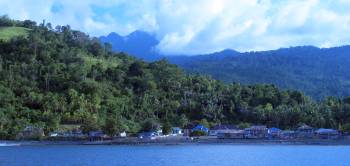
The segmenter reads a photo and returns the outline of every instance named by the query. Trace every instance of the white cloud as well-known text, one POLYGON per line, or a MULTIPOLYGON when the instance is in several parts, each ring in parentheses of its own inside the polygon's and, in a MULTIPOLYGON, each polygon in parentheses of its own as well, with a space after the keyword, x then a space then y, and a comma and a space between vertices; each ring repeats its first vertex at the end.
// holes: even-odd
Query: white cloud
POLYGON ((241 51, 275 49, 281 47, 285 47, 308 44, 309 45, 324 46, 328 47, 346 44, 350 44, 350 1, 346 0, 287 0, 283 1, 275 0, 162 0, 140 0, 136 1, 120 0, 103 0, 99 1, 91 0, 63 0, 59 1, 49 0, 0 0, 0 14, 7 14, 14 19, 31 19, 40 22, 44 19, 54 24, 68 24, 72 27, 96 36, 103 35, 113 31, 124 35, 138 29, 155 33, 161 42, 157 48, 163 53, 170 54, 193 54, 217 51, 227 48, 232 48, 241 51), (60 3, 59 12, 54 12, 50 9, 56 3, 60 3), (98 7, 103 12, 94 10, 94 6, 98 7))
POLYGON ((283 28, 297 28, 304 25, 308 18, 309 18, 312 8, 318 4, 318 0, 309 0, 305 1, 287 1, 281 5, 281 7, 277 12, 278 14, 276 23, 278 27, 283 28))

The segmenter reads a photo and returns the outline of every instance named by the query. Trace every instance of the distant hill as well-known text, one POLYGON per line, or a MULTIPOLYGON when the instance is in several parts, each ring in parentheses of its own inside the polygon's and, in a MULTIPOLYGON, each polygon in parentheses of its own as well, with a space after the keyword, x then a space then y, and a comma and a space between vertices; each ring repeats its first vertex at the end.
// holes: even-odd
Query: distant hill
POLYGON ((146 32, 140 31, 135 31, 126 36, 121 36, 118 34, 113 32, 106 36, 104 36, 100 37, 101 42, 106 43, 110 43, 112 46, 113 51, 120 52, 125 52, 136 57, 140 59, 151 61, 159 59, 158 54, 155 50, 155 46, 157 46, 159 42, 154 36, 146 32))
POLYGON ((21 36, 27 36, 30 29, 22 27, 16 27, 13 26, 9 27, 0 27, 0 40, 8 40, 14 37, 21 36))
POLYGON ((186 56, 182 55, 172 56, 160 56, 154 49, 159 42, 153 36, 141 31, 137 31, 125 37, 112 33, 106 37, 101 37, 101 41, 112 43, 114 51, 123 51, 142 59, 150 61, 166 58, 170 62, 179 66, 190 73, 196 73, 209 75, 216 79, 229 83, 234 82, 245 84, 258 84, 262 83, 269 84, 274 84, 281 88, 288 89, 295 89, 300 90, 316 99, 320 99, 326 96, 339 96, 341 97, 350 95, 350 70, 349 66, 350 62, 350 46, 322 49, 311 46, 305 46, 286 48, 282 48, 277 50, 241 53, 234 50, 229 49, 209 54, 186 56))
POLYGON ((226 58, 236 56, 241 54, 241 53, 231 49, 227 49, 222 51, 216 52, 209 54, 196 55, 194 56, 185 55, 167 56, 163 58, 165 58, 169 61, 180 66, 186 66, 190 65, 194 62, 199 61, 220 61, 225 59, 226 58))
MULTIPOLYGON (((350 46, 339 47, 323 49, 311 46, 303 46, 301 47, 284 48, 276 50, 256 52, 238 53, 232 53, 233 56, 227 56, 223 58, 208 58, 200 59, 196 56, 186 58, 183 60, 169 58, 170 62, 175 63, 190 73, 198 73, 210 75, 214 78, 228 82, 237 82, 245 84, 255 84, 262 83, 273 84, 285 89, 296 89, 301 90, 305 93, 312 96, 316 99, 320 99, 326 96, 350 96, 350 70, 349 66, 350 62, 350 46)), ((216 57, 221 55, 214 53, 206 57, 216 57)))

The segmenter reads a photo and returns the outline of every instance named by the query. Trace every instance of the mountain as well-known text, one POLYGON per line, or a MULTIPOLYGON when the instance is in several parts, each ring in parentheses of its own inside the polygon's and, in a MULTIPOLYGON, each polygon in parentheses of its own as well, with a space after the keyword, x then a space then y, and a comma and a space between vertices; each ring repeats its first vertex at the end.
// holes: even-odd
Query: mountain
POLYGON ((287 48, 282 48, 277 50, 248 52, 239 52, 229 49, 209 54, 187 56, 183 55, 164 56, 158 54, 154 49, 159 42, 151 35, 145 32, 137 31, 125 37, 112 33, 106 37, 101 37, 101 41, 112 43, 114 50, 120 51, 124 51, 139 58, 151 61, 158 60, 164 57, 170 62, 179 66, 189 73, 196 73, 209 75, 215 79, 221 80, 227 83, 236 82, 249 85, 262 83, 267 84, 273 84, 284 89, 295 89, 300 90, 316 99, 321 99, 327 96, 337 96, 341 97, 350 95, 350 69, 348 65, 350 61, 350 46, 346 46, 331 48, 325 48, 321 49, 313 46, 303 46, 287 48))
POLYGON ((209 54, 195 55, 189 56, 191 55, 182 55, 164 56, 165 60, 166 59, 170 62, 176 64, 180 66, 186 66, 191 65, 191 64, 196 62, 197 61, 220 61, 225 59, 226 58, 235 56, 240 55, 240 53, 234 50, 230 49, 225 49, 225 50, 209 54))
MULTIPOLYGON (((350 46, 346 46, 331 48, 319 48, 311 46, 299 46, 301 47, 282 48, 277 50, 254 52, 237 53, 235 56, 229 56, 218 59, 213 58, 201 59, 196 56, 190 57, 184 61, 168 59, 172 62, 178 65, 182 68, 191 73, 197 73, 209 75, 216 79, 222 80, 225 82, 237 82, 245 84, 258 84, 262 83, 273 84, 284 89, 295 89, 300 90, 316 99, 321 99, 327 96, 350 96, 350 46)), ((206 56, 211 57, 218 57, 217 53, 206 56)))
POLYGON ((110 43, 112 46, 113 51, 120 52, 124 52, 143 60, 151 61, 160 59, 155 47, 158 45, 159 41, 152 35, 146 32, 140 31, 135 31, 126 36, 121 36, 118 34, 113 32, 106 36, 102 36, 99 38, 101 42, 106 43, 110 43))
POLYGON ((124 52, 129 54, 137 58, 148 61, 154 61, 159 60, 165 58, 177 64, 187 63, 191 61, 202 60, 211 60, 209 59, 219 60, 229 56, 236 55, 240 53, 232 49, 228 49, 221 51, 209 54, 205 54, 193 56, 185 55, 174 55, 170 56, 166 55, 162 55, 156 50, 156 46, 160 43, 155 36, 150 34, 146 32, 137 30, 125 36, 122 36, 114 32, 111 33, 106 36, 98 37, 102 43, 107 43, 111 44, 113 51, 118 52, 124 52))

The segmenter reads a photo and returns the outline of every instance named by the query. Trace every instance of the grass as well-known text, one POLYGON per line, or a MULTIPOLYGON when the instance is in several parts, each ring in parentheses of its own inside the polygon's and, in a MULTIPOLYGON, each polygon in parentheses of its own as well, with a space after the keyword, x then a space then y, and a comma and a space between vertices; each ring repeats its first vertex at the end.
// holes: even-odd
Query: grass
POLYGON ((28 31, 30 31, 30 29, 22 27, 0 27, 0 40, 4 40, 6 41, 12 39, 12 38, 22 36, 27 37, 28 35, 28 31))

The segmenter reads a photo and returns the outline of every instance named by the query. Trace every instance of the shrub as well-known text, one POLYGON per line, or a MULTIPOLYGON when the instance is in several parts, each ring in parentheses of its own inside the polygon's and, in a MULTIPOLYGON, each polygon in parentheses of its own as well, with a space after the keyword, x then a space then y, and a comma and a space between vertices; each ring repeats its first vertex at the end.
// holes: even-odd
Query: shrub
POLYGON ((206 132, 197 130, 198 131, 195 131, 191 132, 190 136, 193 137, 200 136, 204 136, 208 134, 206 132))

